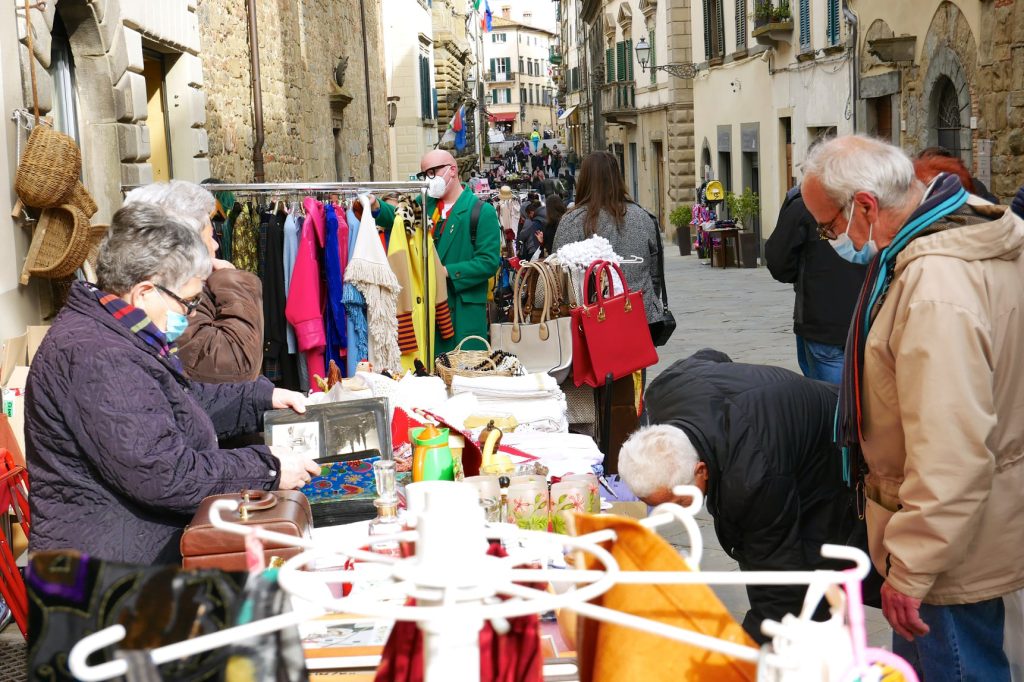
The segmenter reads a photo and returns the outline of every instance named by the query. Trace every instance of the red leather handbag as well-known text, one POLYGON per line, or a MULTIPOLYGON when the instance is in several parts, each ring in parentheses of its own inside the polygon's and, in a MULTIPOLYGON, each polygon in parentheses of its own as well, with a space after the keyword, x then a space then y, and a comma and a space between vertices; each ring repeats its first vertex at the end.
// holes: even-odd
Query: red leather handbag
POLYGON ((588 268, 583 285, 583 304, 572 310, 573 375, 576 386, 586 384, 595 388, 603 387, 608 373, 615 380, 657 363, 658 357, 647 322, 642 292, 630 290, 620 266, 608 261, 596 261, 588 268), (604 296, 601 280, 603 274, 607 277, 609 291, 613 291, 613 273, 617 274, 624 290, 620 295, 604 296), (597 300, 590 303, 592 296, 597 300))

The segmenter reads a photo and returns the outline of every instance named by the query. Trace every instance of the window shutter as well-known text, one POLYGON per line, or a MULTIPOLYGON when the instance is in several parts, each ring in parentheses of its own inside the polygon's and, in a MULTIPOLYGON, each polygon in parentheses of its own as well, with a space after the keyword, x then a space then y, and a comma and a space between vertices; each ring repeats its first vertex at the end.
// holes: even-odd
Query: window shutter
POLYGON ((616 74, 617 76, 616 81, 625 81, 627 74, 627 66, 625 56, 625 47, 626 43, 623 41, 616 42, 616 53, 617 69, 616 74))
POLYGON ((420 75, 421 117, 425 120, 431 119, 432 111, 432 101, 430 84, 429 63, 429 58, 422 55, 419 56, 420 75))
POLYGON ((505 73, 507 78, 510 78, 511 70, 511 58, 507 56, 504 60, 505 73))
POLYGON ((800 38, 800 46, 802 52, 811 49, 810 11, 810 4, 809 0, 800 0, 799 4, 800 38))
POLYGON ((511 92, 512 92, 511 88, 507 88, 504 90, 505 94, 505 102, 503 102, 507 104, 511 103, 511 92))
POLYGON ((741 49, 747 46, 747 23, 746 8, 747 0, 736 0, 736 8, 735 12, 736 20, 736 45, 737 49, 741 49))
POLYGON ((839 0, 828 0, 827 31, 827 41, 830 46, 838 45, 840 38, 839 7, 839 0))
POLYGON ((712 0, 703 0, 704 35, 704 45, 705 59, 710 59, 712 55, 712 41, 711 18, 710 13, 712 0))
POLYGON ((606 48, 606 83, 612 83, 615 79, 615 52, 613 48, 606 48))
POLYGON ((493 57, 490 60, 490 80, 494 81, 495 77, 496 71, 495 65, 496 61, 493 57))
POLYGON ((655 69, 656 63, 656 52, 655 31, 652 29, 649 33, 649 38, 650 54, 649 58, 650 80, 650 84, 655 84, 657 80, 657 73, 655 69))
POLYGON ((630 39, 625 42, 625 57, 628 70, 627 80, 632 81, 634 80, 634 64, 633 45, 633 41, 630 39))
POLYGON ((716 56, 724 56, 725 51, 724 26, 724 17, 722 0, 715 0, 717 15, 716 19, 717 27, 717 37, 718 41, 716 47, 716 56))

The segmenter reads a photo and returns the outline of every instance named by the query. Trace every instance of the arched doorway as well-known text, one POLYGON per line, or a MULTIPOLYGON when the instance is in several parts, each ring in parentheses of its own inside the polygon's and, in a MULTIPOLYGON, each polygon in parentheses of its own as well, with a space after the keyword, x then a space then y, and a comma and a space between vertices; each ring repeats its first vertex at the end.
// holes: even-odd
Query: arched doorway
POLYGON ((959 97, 952 81, 947 76, 941 76, 936 83, 934 93, 935 131, 937 145, 946 149, 956 156, 961 156, 961 141, 962 127, 959 97))

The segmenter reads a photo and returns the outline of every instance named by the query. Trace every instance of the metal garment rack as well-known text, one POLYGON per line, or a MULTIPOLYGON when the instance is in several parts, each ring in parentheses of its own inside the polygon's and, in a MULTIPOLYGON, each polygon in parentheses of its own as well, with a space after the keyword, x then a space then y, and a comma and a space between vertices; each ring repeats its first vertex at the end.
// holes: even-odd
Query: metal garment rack
MULTIPOLYGON (((423 291, 424 308, 423 313, 423 323, 425 350, 424 364, 429 371, 433 371, 434 362, 430 314, 432 303, 428 278, 430 272, 429 245, 430 233, 426 205, 426 193, 427 183, 411 181, 401 182, 300 182, 278 183, 244 183, 240 184, 220 183, 200 184, 204 188, 211 192, 233 192, 253 194, 339 194, 351 197, 368 194, 377 195, 390 192, 419 193, 421 198, 422 255, 423 291)), ((121 192, 125 193, 144 185, 124 185, 121 192)))

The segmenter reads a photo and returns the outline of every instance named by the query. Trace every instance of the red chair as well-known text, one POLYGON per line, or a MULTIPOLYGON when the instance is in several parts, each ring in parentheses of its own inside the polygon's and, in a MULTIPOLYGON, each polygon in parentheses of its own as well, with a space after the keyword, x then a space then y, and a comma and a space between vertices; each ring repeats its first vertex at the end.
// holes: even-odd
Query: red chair
POLYGON ((28 476, 24 467, 16 465, 12 453, 0 447, 0 514, 3 518, 0 524, 0 593, 10 609, 13 617, 23 635, 27 637, 28 617, 27 591, 23 576, 17 567, 7 520, 9 512, 12 508, 27 538, 30 531, 30 516, 28 498, 28 476))

